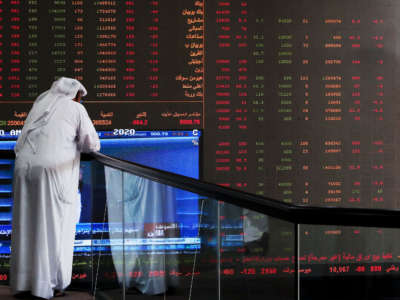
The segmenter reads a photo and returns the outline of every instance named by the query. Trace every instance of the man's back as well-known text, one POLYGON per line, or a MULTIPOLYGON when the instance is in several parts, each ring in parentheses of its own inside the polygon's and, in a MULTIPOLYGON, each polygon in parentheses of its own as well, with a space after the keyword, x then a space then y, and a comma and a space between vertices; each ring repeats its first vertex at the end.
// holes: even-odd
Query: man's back
MULTIPOLYGON (((45 125, 36 128, 29 132, 27 138, 29 141, 20 147, 17 159, 25 160, 29 159, 38 164, 50 167, 70 161, 78 156, 81 150, 88 151, 88 149, 84 149, 79 142, 82 124, 89 119, 86 111, 82 104, 70 100, 58 102, 53 114, 45 125)), ((96 145, 89 145, 90 150, 95 151, 99 148, 96 140, 96 145)), ((97 133, 91 132, 92 135, 97 133)))

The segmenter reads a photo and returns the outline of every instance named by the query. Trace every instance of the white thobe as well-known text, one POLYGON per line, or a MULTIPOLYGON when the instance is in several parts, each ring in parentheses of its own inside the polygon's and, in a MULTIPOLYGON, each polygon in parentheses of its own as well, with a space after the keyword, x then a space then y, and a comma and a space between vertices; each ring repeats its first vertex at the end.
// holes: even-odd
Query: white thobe
POLYGON ((99 138, 83 105, 72 100, 78 90, 84 88, 71 79, 62 78, 36 100, 21 134, 17 142, 13 184, 13 207, 10 282, 13 293, 24 291, 30 291, 35 296, 50 299, 53 295, 54 289, 64 289, 71 283, 73 251, 76 224, 79 219, 78 210, 79 203, 78 192, 80 152, 98 151, 100 147, 99 138))

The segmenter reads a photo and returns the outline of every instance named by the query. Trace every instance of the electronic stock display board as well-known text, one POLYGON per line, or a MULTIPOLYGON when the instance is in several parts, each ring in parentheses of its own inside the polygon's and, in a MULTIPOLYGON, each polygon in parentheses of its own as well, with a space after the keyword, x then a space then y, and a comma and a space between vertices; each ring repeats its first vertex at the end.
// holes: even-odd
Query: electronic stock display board
MULTIPOLYGON (((76 77, 86 86, 88 93, 84 104, 97 129, 124 133, 124 129, 149 130, 158 129, 175 130, 204 129, 203 174, 205 180, 291 203, 318 206, 333 206, 399 209, 399 127, 400 110, 398 98, 400 88, 398 62, 399 54, 400 2, 393 0, 303 1, 221 0, 180 0, 68 1, 2 0, 0 4, 0 134, 18 134, 35 97, 48 88, 53 80, 61 76, 76 77)), ((379 273, 399 271, 392 264, 399 260, 400 248, 393 243, 366 251, 365 242, 379 244, 385 231, 348 228, 304 228, 302 237, 307 241, 317 237, 331 241, 324 244, 338 247, 315 248, 315 240, 304 247, 304 262, 323 265, 322 271, 330 273, 379 273)), ((315 273, 311 266, 306 273, 315 273)))

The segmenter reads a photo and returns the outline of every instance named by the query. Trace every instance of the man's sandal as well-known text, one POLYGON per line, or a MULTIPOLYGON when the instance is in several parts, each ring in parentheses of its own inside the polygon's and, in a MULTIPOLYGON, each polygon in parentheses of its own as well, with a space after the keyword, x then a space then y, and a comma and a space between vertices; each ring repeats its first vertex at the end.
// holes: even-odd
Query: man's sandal
POLYGON ((62 290, 54 290, 54 297, 62 297, 66 295, 66 293, 62 290))

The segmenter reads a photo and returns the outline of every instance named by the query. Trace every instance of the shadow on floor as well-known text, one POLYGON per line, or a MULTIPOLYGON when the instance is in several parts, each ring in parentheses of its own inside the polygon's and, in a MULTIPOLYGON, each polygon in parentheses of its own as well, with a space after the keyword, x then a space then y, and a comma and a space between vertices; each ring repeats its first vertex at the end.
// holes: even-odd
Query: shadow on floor
MULTIPOLYGON (((54 298, 52 299, 69 300, 93 300, 93 296, 87 293, 83 292, 71 291, 67 291, 65 296, 64 297, 60 297, 54 298)), ((0 299, 3 300, 18 300, 18 299, 12 296, 10 288, 7 286, 0 286, 0 299)), ((24 298, 27 300, 30 298, 24 298)))

